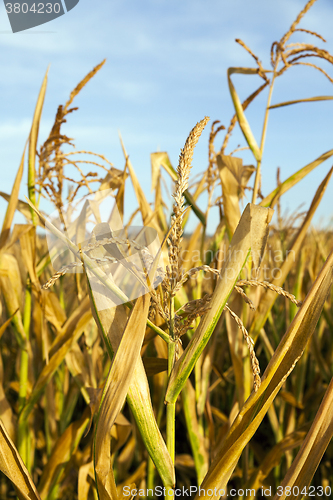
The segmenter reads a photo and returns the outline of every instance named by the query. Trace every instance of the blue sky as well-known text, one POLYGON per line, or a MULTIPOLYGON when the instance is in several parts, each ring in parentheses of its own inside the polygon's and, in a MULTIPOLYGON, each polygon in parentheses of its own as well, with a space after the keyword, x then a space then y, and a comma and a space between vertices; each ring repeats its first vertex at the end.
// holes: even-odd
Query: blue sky
MULTIPOLYGON (((176 0, 146 0, 98 1, 80 0, 79 4, 67 14, 49 23, 20 33, 12 34, 3 3, 0 8, 1 80, 0 120, 1 191, 10 192, 29 131, 37 96, 46 68, 50 64, 49 78, 40 132, 40 142, 46 139, 53 122, 58 105, 65 103, 72 89, 100 61, 107 57, 107 63, 74 101, 79 111, 69 116, 62 132, 74 138, 77 148, 103 154, 118 168, 123 168, 124 162, 118 136, 120 130, 133 165, 150 200, 150 152, 168 151, 172 163, 176 167, 180 150, 191 128, 206 115, 228 126, 233 110, 227 83, 226 72, 229 66, 253 66, 252 58, 233 40, 240 37, 262 61, 265 68, 270 69, 269 58, 271 43, 282 37, 306 2, 302 0, 279 0, 275 2, 264 0, 176 0)), ((281 180, 333 147, 332 122, 333 101, 319 103, 301 104, 271 111, 263 162, 263 193, 268 194, 276 185, 276 167, 281 167, 281 180)), ((272 103, 318 95, 333 95, 332 84, 321 74, 310 68, 292 68, 276 82, 272 103)), ((304 41, 318 45, 333 53, 333 6, 330 0, 318 0, 301 22, 301 27, 319 32, 328 40, 326 44, 300 32, 292 41, 304 41)), ((320 166, 306 179, 283 197, 282 207, 290 212, 304 203, 302 210, 307 209, 318 186, 333 163, 329 160, 320 166)), ((267 93, 248 107, 246 115, 259 143, 267 93)), ((207 168, 208 125, 196 148, 193 164, 193 176, 207 168)), ((259 76, 234 75, 233 81, 242 100, 259 85, 259 76)), ((322 218, 327 222, 332 215, 333 183, 328 188, 315 220, 319 223, 322 218)), ((229 152, 245 141, 237 128, 230 142, 229 152)), ((212 232, 217 225, 217 213, 213 209, 209 227, 212 232)), ((0 199, 0 223, 6 210, 6 202, 0 199)), ((126 203, 129 210, 135 206, 130 190, 126 203)), ((250 153, 241 153, 245 163, 253 163, 250 153)), ((26 193, 26 174, 22 182, 21 197, 26 193)), ((323 63, 323 67, 333 76, 333 68, 323 63)), ((218 149, 222 140, 222 134, 215 144, 218 149)))

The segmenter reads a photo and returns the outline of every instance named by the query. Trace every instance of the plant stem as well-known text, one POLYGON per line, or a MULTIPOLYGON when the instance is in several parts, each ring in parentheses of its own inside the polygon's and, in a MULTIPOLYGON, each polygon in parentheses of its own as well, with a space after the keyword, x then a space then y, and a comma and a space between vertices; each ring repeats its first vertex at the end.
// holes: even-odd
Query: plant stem
MULTIPOLYGON (((172 460, 174 463, 175 453, 175 403, 167 404, 167 440, 166 444, 172 460)), ((173 360, 175 350, 175 346, 173 343, 168 345, 168 362, 171 358, 173 360)))
MULTIPOLYGON (((27 348, 21 350, 20 361, 19 399, 18 401, 19 405, 19 413, 24 406, 26 401, 28 381, 28 366, 29 360, 27 348)), ((29 444, 28 442, 29 438, 28 425, 27 420, 19 420, 18 429, 18 450, 29 471, 30 470, 29 449, 29 444)), ((28 279, 25 294, 25 300, 23 321, 23 325, 26 336, 26 341, 28 344, 29 337, 31 314, 31 289, 30 282, 28 279)))
MULTIPOLYGON (((175 459, 175 403, 168 404, 166 410, 166 445, 173 463, 175 459)), ((168 345, 168 379, 170 378, 172 370, 174 365, 175 357, 175 351, 176 347, 174 331, 174 316, 175 312, 174 303, 174 297, 170 297, 170 325, 169 332, 171 341, 168 345)), ((169 487, 167 490, 166 498, 170 499, 174 498, 173 490, 169 487)))
POLYGON ((255 180, 252 199, 252 203, 255 204, 259 189, 261 176, 261 165, 266 136, 267 130, 269 111, 275 79, 276 77, 276 71, 280 60, 280 56, 278 56, 275 64, 272 79, 270 84, 266 108, 265 113, 262 133, 260 147, 260 160, 258 160, 257 164, 255 180))
MULTIPOLYGON (((154 492, 155 480, 155 466, 150 456, 148 456, 147 475, 147 490, 153 490, 154 492)), ((147 495, 147 498, 154 498, 154 496, 150 494, 150 491, 147 495)))

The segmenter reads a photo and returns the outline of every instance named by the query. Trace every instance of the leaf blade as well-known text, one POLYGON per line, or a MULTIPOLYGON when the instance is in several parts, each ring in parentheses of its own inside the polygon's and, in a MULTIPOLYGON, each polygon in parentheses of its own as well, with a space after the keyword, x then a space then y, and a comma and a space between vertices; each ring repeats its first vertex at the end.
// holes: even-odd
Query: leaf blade
POLYGON ((310 102, 316 102, 320 101, 333 100, 333 96, 316 96, 316 97, 300 99, 296 100, 287 101, 273 105, 272 105, 267 109, 275 109, 281 107, 299 103, 310 102))
POLYGON ((258 74, 258 70, 254 68, 250 68, 230 67, 227 71, 229 89, 236 113, 239 124, 245 138, 253 154, 257 161, 261 161, 261 151, 258 145, 247 120, 240 100, 235 88, 232 82, 231 77, 232 73, 251 74, 258 74))

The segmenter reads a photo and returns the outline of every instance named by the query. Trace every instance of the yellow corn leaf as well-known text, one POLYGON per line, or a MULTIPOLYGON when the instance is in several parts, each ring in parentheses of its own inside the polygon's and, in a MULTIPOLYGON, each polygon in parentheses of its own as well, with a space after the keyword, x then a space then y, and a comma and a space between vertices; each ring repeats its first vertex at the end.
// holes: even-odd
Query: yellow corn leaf
POLYGON ((79 470, 78 479, 78 500, 88 500, 88 495, 90 487, 90 483, 88 479, 89 477, 93 479, 94 481, 94 472, 93 461, 91 461, 86 464, 81 466, 79 470))
POLYGON ((233 84, 231 78, 231 74, 237 73, 244 74, 258 74, 258 69, 250 68, 230 67, 227 72, 229 88, 235 109, 237 117, 240 127, 247 142, 253 154, 257 161, 261 161, 261 152, 258 146, 245 115, 241 102, 233 84))
POLYGON ((300 493, 305 486, 308 490, 309 485, 326 449, 330 443, 333 436, 333 378, 332 378, 316 416, 314 421, 295 459, 281 484, 282 490, 281 496, 275 495, 273 500, 289 498, 295 500, 299 498, 299 494, 295 495, 298 489, 300 493), (291 487, 291 494, 287 496, 286 491, 287 486, 291 487))
POLYGON ((241 171, 243 167, 242 163, 242 159, 218 154, 216 157, 220 177, 222 186, 222 190, 224 213, 229 234, 230 240, 234 233, 239 222, 241 215, 239 206, 240 184, 239 179, 241 175, 241 171))
POLYGON ((7 399, 6 394, 4 390, 3 383, 4 378, 2 357, 0 354, 0 417, 11 439, 14 441, 16 433, 16 417, 14 417, 12 409, 7 399))
POLYGON ((29 231, 22 231, 20 238, 20 243, 22 258, 27 269, 32 284, 38 291, 40 288, 40 284, 36 272, 36 231, 35 226, 30 226, 29 231))
POLYGON ((173 368, 169 382, 165 399, 167 403, 174 403, 191 372, 196 362, 209 340, 221 315, 227 301, 234 287, 240 273, 244 266, 248 256, 251 251, 254 268, 258 268, 262 257, 268 235, 268 225, 272 217, 273 213, 272 209, 261 211, 262 207, 256 206, 252 204, 248 204, 243 213, 230 245, 226 258, 210 303, 210 309, 202 318, 196 331, 184 352, 173 368))
MULTIPOLYGON (((17 203, 17 210, 21 213, 22 213, 28 222, 31 222, 31 212, 28 204, 25 202, 21 200, 18 200, 17 203)), ((8 193, 0 192, 0 196, 6 200, 8 202, 10 201, 11 197, 11 195, 6 194, 8 193)))
POLYGON ((95 390, 97 389, 92 389, 92 383, 90 375, 89 367, 83 354, 78 344, 74 344, 72 348, 66 355, 66 364, 71 374, 75 380, 81 391, 87 404, 91 400, 89 391, 95 390))
POLYGON ((20 310, 18 308, 1 326, 0 329, 0 340, 2 336, 7 328, 10 324, 13 319, 14 315, 20 310))
POLYGON ((11 225, 14 217, 18 202, 19 191, 24 167, 24 161, 27 143, 26 143, 18 170, 9 200, 0 236, 0 250, 4 247, 9 237, 11 225))
POLYGON ((10 315, 21 305, 22 299, 22 287, 20 271, 17 259, 12 254, 6 253, 2 253, 0 257, 0 266, 1 274, 6 275, 10 278, 11 283, 11 287, 15 295, 15 299, 14 296, 10 305, 10 315))
MULTIPOLYGON (((297 314, 283 337, 263 375, 261 384, 257 392, 253 392, 240 410, 225 438, 223 444, 216 455, 208 472, 201 486, 205 490, 206 494, 200 496, 200 499, 217 499, 221 496, 207 493, 216 487, 218 491, 225 488, 244 448, 255 433, 277 394, 285 381, 292 371, 311 337, 319 318, 333 281, 333 251, 332 251, 297 314)), ((198 494, 194 500, 199 500, 198 494)))
POLYGON ((21 348, 25 349, 26 334, 24 330, 20 308, 22 297, 22 287, 19 267, 16 259, 12 254, 2 253, 0 257, 0 285, 8 313, 12 317, 12 321, 15 327, 15 332, 17 340, 21 348))
MULTIPOLYGON (((181 264, 185 271, 187 271, 191 268, 197 266, 200 260, 200 251, 198 248, 198 243, 200 240, 203 228, 200 222, 199 223, 192 234, 186 248, 182 249, 180 256, 182 260, 181 264), (191 260, 194 258, 195 256, 195 260, 191 260)), ((182 286, 181 291, 185 290, 182 286)))
MULTIPOLYGON (((313 199, 311 205, 303 222, 299 230, 286 253, 286 257, 280 269, 280 273, 277 274, 277 277, 270 281, 271 283, 277 286, 282 286, 290 270, 295 264, 295 258, 299 253, 301 246, 314 214, 320 203, 333 172, 333 166, 327 175, 319 186, 313 199)), ((269 290, 261 297, 259 305, 255 313, 253 321, 249 332, 252 337, 255 338, 263 327, 270 311, 274 304, 277 297, 276 293, 269 290)))
MULTIPOLYGON (((138 358, 133 377, 128 390, 127 400, 135 419, 146 448, 165 486, 172 484, 173 485, 175 481, 175 473, 173 464, 165 443, 157 424, 151 400, 149 386, 141 356, 138 358)), ((108 350, 111 359, 118 348, 126 325, 127 319, 126 311, 124 306, 120 305, 116 307, 98 311, 95 304, 93 295, 91 294, 92 311, 95 319, 108 350)))
POLYGON ((16 297, 9 274, 0 269, 0 287, 8 312, 11 317, 12 322, 15 327, 15 333, 18 344, 22 349, 26 349, 26 334, 23 325, 22 317, 21 313, 19 309, 19 304, 16 297))
POLYGON ((115 200, 119 215, 122 221, 123 219, 124 221, 124 207, 125 187, 125 183, 127 176, 126 167, 125 167, 121 177, 122 181, 119 187, 115 200))
POLYGON ((305 177, 309 173, 320 164, 325 161, 333 155, 333 148, 319 157, 315 160, 293 174, 287 179, 283 182, 274 190, 260 202, 260 205, 273 208, 276 203, 281 196, 295 185, 305 177))
MULTIPOLYGON (((242 345, 242 333, 233 318, 231 318, 230 314, 226 314, 226 325, 229 347, 237 391, 238 401, 241 406, 250 392, 249 383, 250 385, 250 379, 248 376, 246 381, 244 375, 245 370, 242 350, 240 350, 239 345, 242 345)), ((230 309, 239 317, 240 317, 242 313, 243 303, 241 297, 237 294, 229 304, 230 309)))
POLYGON ((49 353, 50 357, 48 364, 45 365, 40 373, 31 393, 30 397, 22 411, 19 418, 22 421, 26 420, 35 403, 37 402, 46 385, 51 379, 57 369, 64 359, 66 355, 77 341, 91 320, 92 317, 90 309, 78 318, 75 316, 76 319, 75 324, 72 317, 67 321, 64 327, 64 331, 60 333, 62 339, 62 343, 54 343, 49 353))
MULTIPOLYGON (((45 96, 47 84, 47 80, 48 72, 49 68, 48 67, 42 83, 42 84, 37 101, 34 113, 33 120, 30 132, 29 140, 28 161, 28 193, 30 201, 35 205, 36 204, 35 193, 35 164, 37 145, 40 122, 43 107, 45 96)), ((31 210, 32 220, 35 226, 37 223, 37 218, 35 213, 31 210)))
POLYGON ((13 228, 12 235, 11 239, 7 246, 7 248, 8 248, 14 245, 20 238, 23 234, 30 231, 31 227, 33 227, 32 224, 15 224, 13 228))
MULTIPOLYGON (((257 468, 252 473, 246 488, 257 491, 273 468, 280 464, 283 457, 286 452, 300 446, 303 442, 310 425, 309 422, 297 430, 289 434, 279 442, 270 450, 257 468)), ((252 500, 252 496, 247 498, 252 500)))
POLYGON ((125 499, 124 500, 129 498, 129 491, 136 489, 136 484, 140 484, 141 480, 145 478, 146 474, 146 463, 144 460, 139 466, 136 471, 132 474, 122 483, 117 487, 117 491, 119 496, 119 500, 125 499))
POLYGON ((290 105, 298 103, 311 102, 316 102, 320 101, 333 100, 333 96, 316 96, 318 97, 306 98, 297 100, 293 100, 280 103, 273 105, 272 105, 267 109, 272 109, 276 108, 290 105))
POLYGON ((161 182, 160 178, 159 178, 156 185, 155 194, 155 200, 154 202, 155 212, 157 212, 160 225, 164 233, 168 230, 168 226, 165 215, 163 209, 164 204, 162 196, 161 187, 161 182))
POLYGON ((157 152, 155 153, 151 153, 150 157, 151 159, 151 171, 152 175, 151 186, 151 192, 155 191, 157 187, 159 179, 160 179, 160 170, 161 162, 162 162, 165 155, 168 157, 167 153, 165 152, 157 152))
MULTIPOLYGON (((44 303, 44 307, 43 311, 46 319, 53 325, 54 325, 58 332, 62 331, 62 327, 67 319, 66 315, 59 301, 58 296, 54 292, 48 291, 47 293, 43 293, 43 297, 45 298, 44 303)), ((58 336, 56 341, 59 341, 58 336)), ((86 297, 86 303, 88 300, 86 297)), ((80 305, 81 307, 82 301, 80 305)))
POLYGON ((126 160, 126 164, 131 178, 132 183, 139 206, 144 226, 145 224, 146 226, 149 219, 149 225, 157 230, 160 240, 163 240, 163 235, 155 217, 153 217, 154 212, 152 210, 146 198, 138 180, 136 176, 135 172, 126 152, 125 147, 121 138, 120 138, 124 156, 126 160))
POLYGON ((53 487, 61 482, 64 469, 75 453, 81 439, 89 422, 90 416, 90 409, 86 408, 79 421, 71 423, 59 438, 55 444, 51 455, 44 469, 38 485, 38 489, 42 500, 47 499, 52 491, 53 487))
POLYGON ((150 155, 151 159, 152 175, 152 185, 151 189, 153 192, 155 188, 156 190, 157 181, 159 177, 160 173, 160 166, 162 166, 169 174, 173 181, 177 181, 177 173, 173 167, 170 161, 169 156, 167 152, 155 152, 150 155))
POLYGON ((110 432, 113 424, 123 405, 134 371, 134 369, 140 356, 140 352, 145 332, 150 299, 149 295, 143 295, 138 298, 132 311, 113 361, 104 389, 96 427, 96 431, 94 443, 94 460, 96 479, 100 500, 114 500, 118 499, 111 463, 110 446, 110 432))
POLYGON ((116 440, 115 445, 112 441, 112 454, 114 455, 121 448, 122 448, 127 441, 131 433, 132 429, 132 425, 121 412, 117 417, 113 426, 111 430, 111 436, 116 440))
POLYGON ((126 171, 124 176, 124 171, 114 168, 116 167, 111 167, 108 172, 104 179, 102 181, 100 185, 99 190, 110 189, 117 190, 115 189, 120 189, 123 185, 125 180, 127 176, 126 171))
POLYGON ((41 500, 37 490, 30 476, 28 471, 19 454, 15 446, 7 432, 1 420, 0 421, 0 470, 11 480, 15 487, 19 500, 41 500))
MULTIPOLYGON (((88 294, 80 304, 73 312, 70 316, 63 324, 59 330, 57 335, 50 347, 49 352, 49 356, 51 357, 69 340, 70 340, 77 325, 82 317, 87 315, 87 321, 91 319, 92 315, 90 308, 90 304, 88 294)), ((53 315, 50 311, 48 314, 49 321, 56 326, 59 326, 59 323, 53 323, 53 315)), ((50 295, 50 302, 53 298, 53 295, 46 291, 45 295, 50 295)), ((57 305, 53 311, 56 315, 58 306, 57 305)), ((45 299, 47 309, 48 299, 45 299)), ((64 318, 60 315, 59 319, 60 321, 64 318)))

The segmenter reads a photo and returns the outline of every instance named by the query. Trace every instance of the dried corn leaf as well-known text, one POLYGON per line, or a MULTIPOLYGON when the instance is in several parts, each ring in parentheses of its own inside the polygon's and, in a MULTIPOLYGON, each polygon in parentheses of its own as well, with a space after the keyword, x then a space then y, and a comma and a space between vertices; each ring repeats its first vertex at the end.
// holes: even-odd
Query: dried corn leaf
MULTIPOLYGON (((323 196, 333 172, 333 166, 327 175, 319 186, 313 199, 311 205, 303 222, 299 230, 294 239, 291 243, 286 253, 286 258, 280 268, 280 273, 272 280, 271 284, 281 287, 286 279, 289 272, 295 264, 295 256, 299 254, 301 246, 314 214, 323 196)), ((269 313, 273 306, 278 296, 275 292, 268 290, 261 298, 259 305, 255 313, 253 321, 249 333, 255 338, 263 327, 265 323, 269 313)))
MULTIPOLYGON (((229 479, 236 466, 242 451, 256 431, 276 396, 286 379, 292 371, 297 361, 302 354, 315 328, 333 281, 333 251, 326 262, 297 314, 281 341, 263 375, 261 385, 257 392, 253 392, 241 409, 227 434, 222 446, 217 453, 207 474, 201 486, 206 491, 206 495, 201 495, 200 499, 218 499, 220 495, 208 494, 208 491, 225 489, 229 479)), ((197 494, 195 500, 200 498, 197 494)))
POLYGON ((315 472, 320 463, 321 459, 333 436, 333 378, 332 378, 316 416, 314 421, 297 455, 281 484, 282 489, 282 493, 279 497, 275 495, 273 500, 289 498, 295 500, 300 496, 294 494, 294 487, 298 487, 300 492, 304 488, 309 487, 315 472), (285 492, 289 491, 285 487, 290 487, 290 495, 285 492))
POLYGON ((283 457, 286 452, 294 449, 302 444, 309 428, 311 424, 306 424, 299 429, 287 435, 271 449, 260 464, 252 473, 246 488, 258 490, 261 485, 272 469, 280 464, 283 457))
MULTIPOLYGON (((18 200, 17 203, 17 210, 25 217, 28 222, 31 222, 31 212, 28 204, 22 200, 18 200)), ((8 194, 3 192, 0 192, 0 196, 6 200, 8 202, 10 201, 11 197, 12 196, 8 194)), ((43 227, 43 224, 39 224, 42 225, 43 227)))
POLYGON ((85 358, 78 344, 74 344, 72 348, 66 355, 65 360, 71 374, 74 378, 80 389, 87 403, 90 399, 87 392, 86 388, 92 390, 92 383, 90 375, 89 366, 86 362, 85 358))
POLYGON ((22 258, 27 269, 32 284, 38 291, 40 288, 40 286, 36 272, 36 230, 34 226, 30 226, 29 231, 22 231, 20 238, 20 243, 22 258))
POLYGON ((242 159, 218 154, 216 157, 220 177, 222 186, 222 191, 224 212, 230 239, 235 231, 240 219, 241 215, 239 204, 240 184, 239 180, 243 166, 242 165, 242 159))
POLYGON ((24 161, 27 144, 26 142, 21 160, 17 174, 15 179, 5 216, 3 223, 1 232, 0 237, 0 251, 4 246, 9 238, 10 230, 11 226, 18 203, 19 190, 20 188, 23 173, 24 165, 24 161))
POLYGON ((26 335, 23 325, 20 307, 22 300, 22 289, 20 273, 17 261, 13 255, 5 253, 2 253, 0 257, 0 285, 8 313, 12 318, 12 322, 15 327, 15 332, 17 341, 21 348, 25 349, 26 335))
POLYGON ((81 418, 77 421, 70 424, 64 432, 58 439, 54 446, 52 453, 44 469, 38 485, 38 489, 42 500, 47 499, 55 485, 61 481, 64 470, 66 466, 73 456, 89 422, 90 414, 89 408, 86 408, 81 418))
MULTIPOLYGON (((18 312, 19 309, 17 309, 1 326, 0 329, 0 339, 13 319, 14 315, 18 312)), ((1 376, 0 378, 1 380, 1 376)))
POLYGON ((61 363, 65 358, 66 355, 77 341, 91 320, 91 312, 90 310, 82 314, 78 320, 77 318, 75 324, 72 323, 72 317, 68 322, 68 330, 64 330, 64 337, 67 333, 68 339, 55 349, 53 345, 50 354, 50 360, 43 368, 39 375, 29 399, 22 411, 19 418, 23 421, 26 420, 30 412, 48 383, 51 379, 61 363))
POLYGON ((156 187, 155 194, 155 198, 154 205, 155 211, 158 215, 159 222, 162 230, 166 232, 168 228, 168 226, 164 212, 163 208, 164 204, 162 196, 161 185, 160 179, 159 177, 156 187))
POLYGON ((2 357, 0 354, 0 417, 10 437, 14 441, 16 433, 16 417, 14 417, 12 409, 7 399, 6 394, 4 390, 3 383, 4 377, 2 357))
POLYGON ((245 115, 241 102, 233 84, 231 78, 231 74, 237 73, 254 75, 252 74, 258 74, 258 69, 254 68, 248 68, 232 67, 227 70, 229 88, 230 92, 234 105, 237 117, 240 127, 247 142, 253 154, 257 161, 261 161, 261 153, 245 115))
POLYGON ((90 487, 90 484, 89 477, 94 480, 94 472, 93 461, 91 461, 86 464, 81 466, 79 470, 78 479, 78 500, 88 500, 88 495, 90 487))
POLYGON ((12 482, 15 486, 19 500, 41 500, 37 490, 30 476, 28 471, 19 454, 15 446, 5 428, 1 420, 0 421, 0 469, 12 482))
POLYGON ((15 224, 12 232, 12 236, 9 243, 8 244, 8 248, 14 245, 20 238, 23 234, 30 231, 31 227, 33 227, 32 224, 15 224))
POLYGON ((118 497, 116 489, 111 465, 110 446, 110 431, 115 419, 119 413, 124 402, 134 371, 134 369, 140 356, 140 352, 145 332, 150 299, 148 295, 143 295, 138 298, 132 311, 113 361, 104 389, 98 419, 94 443, 94 460, 97 486, 99 494, 100 500, 116 500, 118 497))
POLYGON ((230 249, 226 258, 210 303, 210 310, 203 316, 197 329, 191 340, 180 359, 177 361, 171 374, 165 400, 170 403, 174 403, 191 372, 197 360, 208 342, 221 315, 227 301, 234 287, 240 273, 244 266, 248 256, 251 250, 253 263, 255 268, 259 267, 268 234, 268 225, 273 214, 271 209, 262 211, 262 207, 248 204, 243 213, 230 245, 230 249))
POLYGON ((307 98, 295 100, 288 101, 280 103, 273 105, 272 105, 267 109, 274 109, 280 107, 286 106, 298 103, 311 102, 316 102, 320 101, 333 100, 333 96, 316 96, 318 97, 307 98))
POLYGON ((119 187, 115 200, 119 215, 122 221, 123 219, 124 221, 124 208, 125 188, 125 183, 127 175, 126 168, 125 166, 121 179, 122 181, 119 187))
MULTIPOLYGON (((62 328, 65 323, 67 319, 66 315, 60 303, 57 295, 54 292, 48 291, 43 293, 44 301, 44 307, 43 312, 47 321, 54 325, 58 332, 62 334, 62 328)), ((84 301, 82 301, 79 307, 82 312, 82 308, 81 306, 84 301)), ((79 317, 77 310, 73 312, 79 317)), ((57 337, 57 343, 61 339, 57 337)), ((88 302, 87 297, 85 302, 88 302)))
POLYGON ((146 476, 146 463, 144 460, 139 466, 134 473, 129 476, 126 480, 117 487, 117 491, 119 496, 119 500, 125 499, 124 500, 129 498, 128 492, 128 488, 124 491, 125 486, 130 487, 130 490, 135 489, 136 489, 135 484, 140 484, 140 483, 146 476))
POLYGON ((125 172, 114 167, 111 167, 109 171, 105 177, 102 181, 100 185, 99 190, 110 189, 114 190, 119 189, 124 185, 124 182, 127 176, 126 172, 125 172))
POLYGON ((6 253, 2 253, 0 257, 0 270, 2 275, 8 276, 11 282, 11 287, 13 291, 14 295, 11 302, 8 304, 11 315, 21 305, 22 301, 22 294, 23 294, 21 278, 20 271, 17 259, 12 254, 6 253))
POLYGON ((154 213, 151 208, 146 198, 138 180, 132 165, 129 159, 122 140, 121 138, 121 143, 123 151, 124 156, 126 160, 126 164, 131 178, 132 183, 139 206, 143 222, 144 225, 148 225, 147 221, 149 221, 149 225, 154 228, 155 228, 161 240, 163 239, 163 235, 155 217, 153 215, 154 213))
POLYGON ((112 454, 114 455, 127 441, 132 430, 132 425, 121 412, 117 417, 114 424, 111 429, 111 436, 115 438, 116 443, 112 443, 112 454))
POLYGON ((273 208, 276 203, 281 196, 299 182, 316 167, 328 159, 333 155, 333 148, 319 157, 315 160, 293 174, 287 179, 283 182, 274 190, 260 202, 261 206, 269 207, 273 208))
MULTIPOLYGON (((38 136, 41 116, 44 102, 47 84, 48 68, 44 77, 37 101, 35 109, 31 128, 29 137, 28 160, 28 195, 30 200, 34 205, 36 204, 35 193, 35 165, 37 146, 38 136)), ((32 209, 31 214, 32 218, 32 222, 36 225, 37 223, 37 219, 36 215, 32 209)))
MULTIPOLYGON (((134 375, 128 390, 127 400, 135 419, 146 448, 155 465, 164 485, 174 484, 175 480, 175 473, 173 464, 165 443, 157 424, 151 400, 149 385, 141 357, 140 356, 135 367, 134 375)), ((116 307, 98 311, 94 301, 93 294, 90 295, 94 317, 108 350, 111 359, 118 348, 127 322, 127 317, 124 306, 120 305, 116 307)))

